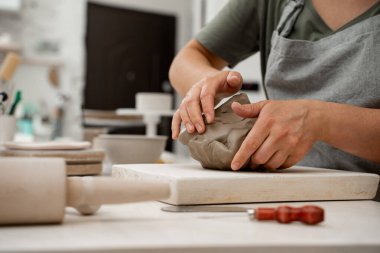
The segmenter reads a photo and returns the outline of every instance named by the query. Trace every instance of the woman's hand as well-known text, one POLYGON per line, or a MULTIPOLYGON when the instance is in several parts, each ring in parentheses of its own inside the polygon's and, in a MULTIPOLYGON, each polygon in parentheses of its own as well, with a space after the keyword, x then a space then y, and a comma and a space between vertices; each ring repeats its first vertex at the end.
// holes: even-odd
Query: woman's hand
POLYGON ((219 71, 201 80, 192 86, 192 88, 188 91, 179 108, 174 114, 172 122, 172 138, 177 139, 180 132, 181 121, 183 123, 189 133, 196 131, 202 134, 205 130, 205 125, 202 116, 203 112, 208 123, 214 122, 214 104, 224 97, 229 96, 239 91, 242 85, 242 78, 240 73, 232 71, 219 71))
POLYGON ((307 153, 315 142, 320 139, 323 132, 324 124, 320 105, 321 101, 311 100, 296 100, 282 101, 269 100, 256 103, 241 105, 236 102, 232 104, 232 108, 237 115, 246 118, 250 117, 258 119, 249 133, 236 154, 231 164, 232 170, 238 170, 248 160, 250 160, 250 167, 255 168, 260 165, 273 170, 280 168, 287 168, 292 166, 301 160, 307 153))

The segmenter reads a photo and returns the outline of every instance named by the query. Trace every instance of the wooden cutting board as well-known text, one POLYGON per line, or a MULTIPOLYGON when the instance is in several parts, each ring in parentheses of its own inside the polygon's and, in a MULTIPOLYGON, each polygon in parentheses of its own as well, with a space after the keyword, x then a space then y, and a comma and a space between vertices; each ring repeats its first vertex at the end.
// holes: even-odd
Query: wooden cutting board
POLYGON ((112 171, 113 177, 120 177, 136 181, 169 182, 171 189, 171 196, 163 202, 175 205, 216 204, 260 202, 291 201, 334 200, 367 199, 374 199, 379 182, 379 176, 374 174, 305 167, 294 167, 277 172, 242 172, 207 170, 198 165, 182 164, 129 164, 127 165, 114 165, 112 171))

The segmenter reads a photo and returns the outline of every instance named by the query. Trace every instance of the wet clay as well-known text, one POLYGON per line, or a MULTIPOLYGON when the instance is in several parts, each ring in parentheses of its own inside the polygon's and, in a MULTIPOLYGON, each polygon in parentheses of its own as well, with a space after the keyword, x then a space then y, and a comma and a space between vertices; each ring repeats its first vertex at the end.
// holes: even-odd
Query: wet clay
POLYGON ((215 109, 215 119, 213 123, 209 124, 206 123, 206 131, 202 134, 196 133, 190 134, 186 131, 184 131, 180 134, 179 139, 182 143, 188 146, 192 157, 200 162, 203 167, 208 169, 231 170, 231 161, 254 124, 256 119, 250 118, 242 118, 236 115, 231 108, 231 104, 236 101, 242 104, 249 104, 250 102, 247 95, 242 93, 232 97, 219 107, 215 109))

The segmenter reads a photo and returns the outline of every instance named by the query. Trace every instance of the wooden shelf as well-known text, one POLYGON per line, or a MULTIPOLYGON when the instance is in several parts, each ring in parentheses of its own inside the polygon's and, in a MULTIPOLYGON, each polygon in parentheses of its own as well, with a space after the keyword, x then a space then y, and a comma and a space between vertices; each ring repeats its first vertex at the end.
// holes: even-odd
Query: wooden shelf
POLYGON ((29 65, 45 66, 50 67, 48 66, 62 67, 64 64, 64 62, 60 60, 53 59, 39 58, 28 58, 24 57, 26 58, 22 58, 22 64, 29 65))
POLYGON ((84 124, 87 126, 93 126, 114 127, 137 126, 144 126, 144 124, 141 116, 129 116, 117 115, 114 110, 110 111, 98 110, 85 109, 83 112, 83 116, 84 124))
POLYGON ((55 66, 56 67, 62 67, 64 64, 64 62, 60 60, 56 59, 52 59, 40 57, 23 57, 22 54, 22 48, 20 44, 16 43, 10 43, 6 44, 4 43, 5 44, 0 44, 0 53, 15 52, 21 55, 22 57, 22 64, 29 65, 42 66, 51 67, 55 66))
POLYGON ((5 44, 0 44, 0 52, 21 52, 21 45, 17 43, 3 43, 5 44))

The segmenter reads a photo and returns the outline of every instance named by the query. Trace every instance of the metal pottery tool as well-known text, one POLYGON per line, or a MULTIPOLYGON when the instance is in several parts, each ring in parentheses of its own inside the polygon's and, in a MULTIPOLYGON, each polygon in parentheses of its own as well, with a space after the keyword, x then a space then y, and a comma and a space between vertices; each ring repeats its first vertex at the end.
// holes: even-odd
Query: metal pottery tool
POLYGON ((246 212, 250 220, 256 220, 260 221, 267 220, 275 220, 280 223, 289 223, 295 221, 299 221, 305 224, 310 225, 316 225, 324 220, 324 210, 318 206, 312 205, 307 205, 299 208, 287 206, 280 206, 276 208, 263 208, 263 207, 252 209, 254 208, 249 208, 234 206, 166 206, 161 208, 162 211, 171 212, 246 212))

